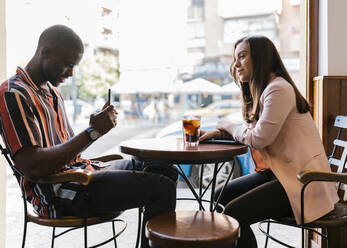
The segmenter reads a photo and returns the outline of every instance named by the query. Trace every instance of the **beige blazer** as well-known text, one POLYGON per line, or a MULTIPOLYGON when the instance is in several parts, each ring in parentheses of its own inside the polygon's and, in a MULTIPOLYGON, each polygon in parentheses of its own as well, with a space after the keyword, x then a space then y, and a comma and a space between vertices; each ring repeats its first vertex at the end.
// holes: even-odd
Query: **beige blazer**
MULTIPOLYGON (((296 108, 296 100, 293 87, 281 77, 277 77, 268 84, 261 96, 260 101, 260 115, 259 120, 255 123, 239 125, 225 121, 220 121, 217 126, 218 129, 224 130, 231 134, 235 139, 256 149, 260 152, 266 163, 271 169, 283 186, 288 196, 297 223, 300 224, 300 194, 302 185, 297 178, 297 174, 303 170, 311 170, 330 171, 330 167, 317 129, 310 114, 311 113, 299 114, 296 108)), ((312 182, 305 190, 305 196, 304 200, 305 206, 305 223, 310 222, 320 217, 333 210, 335 203, 339 200, 336 188, 334 183, 320 182, 312 182)))

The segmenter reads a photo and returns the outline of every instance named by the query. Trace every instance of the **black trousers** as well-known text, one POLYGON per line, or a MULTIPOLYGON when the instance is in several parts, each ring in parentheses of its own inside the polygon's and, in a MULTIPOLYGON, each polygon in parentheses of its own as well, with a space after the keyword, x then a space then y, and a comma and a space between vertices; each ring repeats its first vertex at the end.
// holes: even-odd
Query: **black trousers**
POLYGON ((134 208, 144 207, 144 213, 141 238, 141 248, 149 247, 148 239, 145 236, 145 224, 150 218, 165 212, 174 211, 176 206, 176 181, 178 177, 177 169, 171 165, 155 164, 144 164, 137 161, 134 166, 131 160, 116 160, 108 162, 108 166, 96 171, 94 177, 87 187, 88 197, 88 204, 86 204, 85 199, 82 195, 83 193, 77 194, 72 205, 67 209, 66 214, 70 214, 79 216, 84 206, 88 205, 88 213, 90 216, 109 212, 121 211, 134 208))
MULTIPOLYGON (((250 225, 266 219, 276 218, 289 216, 293 216, 293 214, 288 197, 287 196, 284 189, 278 180, 270 170, 267 170, 243 176, 232 180, 227 186, 220 200, 220 203, 225 206, 224 213, 234 218, 239 222, 241 231, 240 232, 241 236, 237 244, 237 248, 252 248, 257 247, 256 239, 250 225)), ((221 191, 220 187, 217 191, 215 200, 217 199, 221 191)))

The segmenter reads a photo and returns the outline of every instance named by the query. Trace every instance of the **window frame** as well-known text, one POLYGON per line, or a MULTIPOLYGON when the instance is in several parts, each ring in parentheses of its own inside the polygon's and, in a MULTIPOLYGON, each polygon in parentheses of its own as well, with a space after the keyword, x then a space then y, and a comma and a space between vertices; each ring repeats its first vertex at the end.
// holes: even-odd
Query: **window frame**
POLYGON ((319 47, 319 0, 301 0, 301 4, 304 9, 302 19, 305 23, 305 34, 304 38, 305 46, 304 54, 305 62, 305 73, 306 93, 306 97, 311 106, 311 113, 312 115, 314 91, 313 78, 318 76, 318 62, 319 55, 318 51, 319 47))

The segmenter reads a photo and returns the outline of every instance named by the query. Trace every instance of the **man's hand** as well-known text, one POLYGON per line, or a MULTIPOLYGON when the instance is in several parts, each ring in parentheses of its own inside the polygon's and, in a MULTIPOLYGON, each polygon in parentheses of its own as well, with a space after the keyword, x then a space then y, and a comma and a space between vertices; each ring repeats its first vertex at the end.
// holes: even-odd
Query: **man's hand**
POLYGON ((113 105, 109 105, 108 101, 104 106, 102 111, 96 114, 93 114, 90 116, 90 120, 89 124, 93 129, 97 131, 102 135, 106 134, 108 132, 117 125, 117 116, 118 112, 115 110, 113 105))
MULTIPOLYGON (((89 137, 85 131, 73 137, 66 142, 49 147, 42 148, 40 147, 24 147, 16 153, 14 158, 16 166, 32 181, 36 181, 41 178, 45 177, 57 171, 60 171, 63 165, 68 163, 84 150, 92 143, 89 137)), ((102 111, 96 114, 92 114, 90 118, 90 127, 97 131, 102 135, 106 134, 111 129, 117 125, 117 112, 112 105, 107 105, 102 111)))
POLYGON ((221 137, 221 131, 217 129, 213 129, 215 130, 210 130, 208 131, 204 130, 200 130, 200 136, 199 141, 202 141, 208 139, 212 139, 212 138, 216 139, 220 139, 221 137))

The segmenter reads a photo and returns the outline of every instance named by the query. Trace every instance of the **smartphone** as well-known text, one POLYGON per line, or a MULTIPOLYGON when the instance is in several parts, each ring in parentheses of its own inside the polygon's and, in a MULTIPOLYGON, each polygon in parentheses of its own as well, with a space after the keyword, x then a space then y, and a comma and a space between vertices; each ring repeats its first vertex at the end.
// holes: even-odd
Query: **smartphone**
POLYGON ((107 100, 110 105, 111 105, 111 89, 108 89, 108 99, 107 100))
POLYGON ((238 141, 234 140, 224 140, 213 139, 209 140, 204 140, 199 142, 202 144, 220 144, 235 145, 242 144, 238 141))

